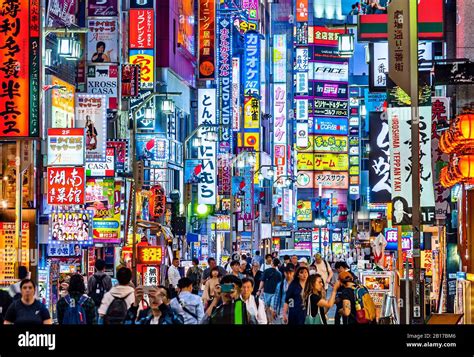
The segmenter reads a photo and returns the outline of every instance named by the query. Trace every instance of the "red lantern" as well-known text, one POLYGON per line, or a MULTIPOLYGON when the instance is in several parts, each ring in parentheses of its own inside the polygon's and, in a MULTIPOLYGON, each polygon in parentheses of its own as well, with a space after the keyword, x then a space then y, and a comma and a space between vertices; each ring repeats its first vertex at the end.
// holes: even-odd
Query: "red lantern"
POLYGON ((150 191, 152 192, 149 203, 150 217, 153 218, 157 218, 163 216, 166 210, 166 198, 165 191, 161 185, 156 185, 151 187, 150 191))

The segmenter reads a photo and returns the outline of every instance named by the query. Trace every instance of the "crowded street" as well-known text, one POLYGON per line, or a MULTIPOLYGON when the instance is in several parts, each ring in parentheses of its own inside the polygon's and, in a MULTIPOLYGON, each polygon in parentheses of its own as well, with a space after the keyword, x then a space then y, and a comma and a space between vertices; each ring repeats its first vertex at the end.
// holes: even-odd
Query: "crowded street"
MULTIPOLYGON (((124 331, 138 331, 137 325, 279 325, 283 326, 322 325, 326 331, 345 324, 383 331, 382 324, 402 329, 418 325, 474 325, 474 71, 473 0, 33 0, 0 0, 0 324, 23 328, 38 325, 91 325, 107 332, 107 325, 123 325, 124 331)), ((29 334, 18 336, 18 347, 56 347, 29 334)), ((439 343, 445 353, 456 346, 448 333, 435 340, 427 333, 421 343, 439 343)))

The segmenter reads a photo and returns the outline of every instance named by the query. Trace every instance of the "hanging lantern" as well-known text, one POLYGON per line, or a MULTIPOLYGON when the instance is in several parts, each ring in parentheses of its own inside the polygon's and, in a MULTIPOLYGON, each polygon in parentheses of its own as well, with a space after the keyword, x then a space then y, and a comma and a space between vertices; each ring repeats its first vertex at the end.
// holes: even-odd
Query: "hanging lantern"
POLYGON ((339 34, 338 37, 338 48, 339 56, 341 57, 348 58, 353 56, 354 52, 354 34, 345 32, 347 33, 339 34))

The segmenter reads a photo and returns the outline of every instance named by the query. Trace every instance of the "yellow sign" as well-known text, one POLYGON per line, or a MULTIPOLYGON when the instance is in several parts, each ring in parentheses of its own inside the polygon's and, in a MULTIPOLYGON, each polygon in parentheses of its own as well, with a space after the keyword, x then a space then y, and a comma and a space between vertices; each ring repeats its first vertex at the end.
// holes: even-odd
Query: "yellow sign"
POLYGON ((140 66, 140 80, 142 88, 153 88, 154 82, 154 68, 155 64, 154 61, 153 50, 130 50, 130 63, 135 64, 140 66))
POLYGON ((260 129, 260 102, 258 99, 251 97, 246 97, 244 107, 244 129, 260 129))
POLYGON ((296 215, 297 213, 297 221, 312 221, 312 212, 311 201, 303 201, 301 200, 297 202, 296 215))
POLYGON ((296 147, 298 152, 319 152, 342 153, 347 153, 348 149, 348 140, 347 136, 327 135, 310 135, 308 138, 308 143, 307 147, 296 147))
POLYGON ((349 169, 348 160, 348 154, 334 154, 312 153, 297 153, 297 168, 298 170, 337 171, 346 171, 349 169))
POLYGON ((425 271, 426 276, 432 276, 433 263, 432 252, 431 250, 422 250, 421 253, 421 267, 426 270, 425 271))
MULTIPOLYGON (((254 172, 258 171, 259 167, 260 158, 260 154, 258 153, 260 146, 260 133, 258 132, 244 132, 244 145, 240 145, 241 143, 239 142, 239 146, 250 147, 254 149, 255 153, 256 162, 254 168, 254 172)), ((259 184, 258 175, 255 175, 254 182, 255 184, 259 184)))
POLYGON ((57 85, 64 88, 58 89, 52 89, 52 99, 51 103, 52 121, 52 128, 74 128, 75 100, 75 86, 52 75, 52 85, 57 85))

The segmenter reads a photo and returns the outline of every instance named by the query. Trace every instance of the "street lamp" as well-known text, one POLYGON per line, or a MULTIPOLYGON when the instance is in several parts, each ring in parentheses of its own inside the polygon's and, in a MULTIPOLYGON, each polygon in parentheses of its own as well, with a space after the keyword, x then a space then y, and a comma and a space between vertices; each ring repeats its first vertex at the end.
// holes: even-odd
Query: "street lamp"
POLYGON ((170 99, 167 98, 162 101, 162 103, 161 108, 163 113, 169 115, 173 114, 175 110, 175 108, 174 101, 170 99))
POLYGON ((345 32, 347 33, 341 34, 338 37, 338 48, 339 56, 345 58, 349 58, 353 56, 354 52, 354 35, 353 33, 349 33, 345 32))

